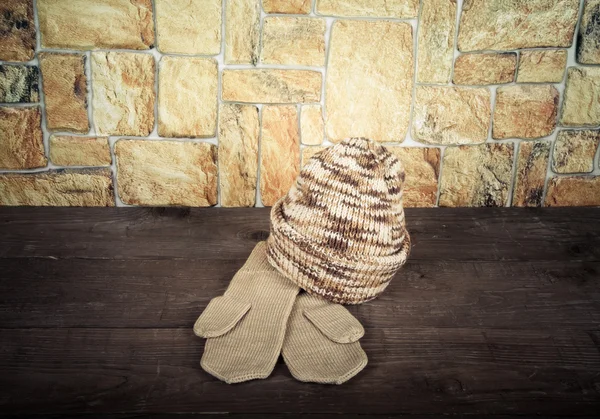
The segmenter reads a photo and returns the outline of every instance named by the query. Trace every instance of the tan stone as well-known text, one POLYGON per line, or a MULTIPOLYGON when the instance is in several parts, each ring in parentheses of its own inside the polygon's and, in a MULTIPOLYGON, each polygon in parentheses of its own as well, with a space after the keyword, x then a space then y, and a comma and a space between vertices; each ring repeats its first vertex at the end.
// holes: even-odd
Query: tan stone
POLYGON ((600 206, 600 176, 571 176, 567 177, 554 177, 549 180, 547 193, 545 202, 545 206, 600 206))
POLYGON ((7 0, 0 2, 0 60, 7 61, 18 61, 22 62, 32 60, 35 54, 36 40, 36 32, 34 19, 33 0, 7 0))
POLYGON ((59 136, 53 135, 50 139, 50 146, 49 153, 50 159, 54 165, 61 166, 109 166, 112 161, 108 139, 107 137, 89 137, 67 136, 59 136))
POLYGON ((517 57, 516 53, 509 52, 507 53, 480 53, 462 54, 456 59, 454 67, 453 80, 454 84, 473 85, 501 84, 514 82, 517 61, 517 57))
POLYGON ((572 45, 574 31, 578 16, 579 0, 464 0, 459 29, 458 40, 458 50, 463 51, 490 50, 507 50, 540 47, 568 47, 572 45))
POLYGON ((452 87, 440 86, 417 86, 413 117, 412 136, 414 140, 425 143, 446 145, 457 144, 472 144, 483 143, 487 138, 489 129, 491 112, 491 94, 487 88, 452 87))
POLYGON ((559 83, 563 80, 567 59, 567 50, 523 50, 520 54, 517 82, 522 83, 530 82, 537 83, 559 83))
POLYGON ((61 48, 87 50, 98 48, 136 49, 140 50, 152 48, 154 43, 154 26, 151 0, 38 0, 37 4, 42 48, 61 48))
POLYGON ((0 169, 26 169, 37 168, 46 166, 47 162, 45 155, 43 141, 43 135, 41 127, 41 115, 39 107, 25 108, 18 108, 0 107, 0 169))
POLYGON ((0 205, 9 206, 82 206, 111 207, 115 205, 112 174, 111 169, 83 169, 73 170, 54 170, 38 173, 20 174, 0 174, 0 205))
POLYGON ((164 56, 159 63, 158 130, 159 136, 170 137, 213 137, 216 132, 217 109, 218 103, 218 65, 214 59, 164 56))
POLYGON ((326 82, 326 127, 328 139, 337 142, 349 137, 366 137, 380 142, 389 141, 400 142, 404 140, 408 128, 413 82, 413 48, 412 27, 406 23, 386 21, 354 21, 347 20, 333 22, 326 82))
POLYGON ((300 156, 300 146, 297 111, 296 106, 290 105, 283 106, 264 106, 262 110, 262 127, 260 169, 260 187, 262 203, 266 206, 272 206, 280 198, 285 195, 293 184, 299 172, 300 156))
POLYGON ((0 103, 34 103, 39 101, 39 74, 38 67, 23 65, 0 65, 0 103))
POLYGON ((566 130, 559 132, 554 146, 553 159, 553 171, 557 173, 591 173, 594 169, 594 160, 600 141, 600 131, 596 130, 566 130))
POLYGON ((439 148, 411 148, 394 146, 388 148, 401 162, 405 169, 405 180, 403 194, 403 203, 404 207, 435 207, 437 200, 438 182, 441 158, 441 152, 439 148))
POLYGON ((302 149, 301 156, 301 166, 302 166, 306 165, 311 158, 316 154, 322 151, 328 147, 322 146, 308 146, 310 147, 305 147, 302 149))
POLYGON ((311 8, 312 4, 312 0, 262 0, 263 8, 266 14, 267 13, 300 14, 306 14, 310 13, 311 8))
POLYGON ((324 139, 324 124, 321 105, 303 105, 301 108, 300 124, 301 134, 301 140, 303 144, 310 145, 318 145, 322 143, 324 139))
POLYGON ((452 68, 457 7, 456 0, 423 0, 419 22, 417 62, 417 81, 424 83, 449 83, 452 68))
POLYGON ((552 133, 556 126, 556 120, 559 98, 559 93, 553 85, 512 85, 496 89, 496 103, 494 111, 492 135, 494 139, 499 139, 516 137, 529 139, 543 137, 552 133))
POLYGON ((202 207, 215 205, 217 201, 217 148, 209 143, 139 140, 118 140, 115 145, 115 151, 117 162, 117 182, 119 195, 124 203, 132 205, 161 206, 193 206, 202 207))
POLYGON ((549 159, 551 142, 549 141, 525 141, 520 143, 518 155, 516 178, 513 193, 512 206, 519 207, 540 207, 543 202, 543 195, 549 159))
POLYGON ((118 135, 147 136, 153 129, 154 124, 155 84, 155 66, 154 57, 149 54, 135 53, 95 52, 92 55, 93 101, 94 123, 97 135, 118 135))
POLYGON ((357 17, 365 16, 374 17, 407 18, 417 17, 419 5, 419 0, 316 0, 316 10, 318 14, 334 16, 357 17))
POLYGON ((221 200, 221 205, 225 207, 254 207, 256 200, 256 194, 258 171, 258 155, 260 128, 257 106, 252 105, 222 104, 219 113, 219 176, 221 200))
POLYGON ((225 43, 225 63, 230 64, 250 64, 255 65, 258 61, 260 42, 260 0, 226 0, 225 43))
POLYGON ((583 64, 600 64, 600 35, 600 0, 586 0, 580 23, 577 44, 577 62, 583 64))
POLYGON ((561 125, 570 127, 581 126, 596 126, 600 125, 600 68, 594 67, 569 67, 567 74, 567 79, 564 96, 560 121, 561 125))
POLYGON ((284 17, 274 16, 264 18, 262 36, 262 53, 261 62, 268 64, 297 65, 310 66, 325 66, 325 38, 326 24, 325 19, 304 17, 284 17))
POLYGON ((222 100, 227 101, 253 103, 302 103, 319 102, 321 98, 322 73, 316 71, 302 70, 256 69, 244 69, 242 70, 223 70, 222 77, 222 100))
POLYGON ((88 114, 87 91, 87 78, 85 72, 85 64, 86 56, 82 54, 40 53, 39 58, 42 74, 45 99, 47 128, 52 131, 67 131, 81 133, 87 133, 90 128, 88 114))
POLYGON ((164 53, 215 55, 219 54, 221 49, 222 0, 155 0, 156 25, 158 49, 164 53))
POLYGON ((513 158, 513 143, 504 143, 502 144, 485 144, 474 146, 449 147, 445 151, 443 158, 443 167, 441 179, 439 206, 450 207, 498 207, 507 205, 512 176, 513 158))

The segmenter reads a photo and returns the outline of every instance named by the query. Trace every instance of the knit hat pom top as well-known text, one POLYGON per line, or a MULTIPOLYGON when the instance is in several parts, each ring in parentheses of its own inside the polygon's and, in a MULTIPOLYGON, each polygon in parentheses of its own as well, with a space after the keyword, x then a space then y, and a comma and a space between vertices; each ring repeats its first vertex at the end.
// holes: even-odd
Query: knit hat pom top
POLYGON ((319 295, 336 303, 357 304, 373 299, 385 289, 396 272, 406 262, 410 249, 410 237, 406 230, 402 199, 404 170, 400 162, 383 146, 364 138, 351 138, 318 153, 305 164, 290 191, 274 205, 271 211, 271 234, 268 240, 268 261, 285 276, 310 293, 319 295))

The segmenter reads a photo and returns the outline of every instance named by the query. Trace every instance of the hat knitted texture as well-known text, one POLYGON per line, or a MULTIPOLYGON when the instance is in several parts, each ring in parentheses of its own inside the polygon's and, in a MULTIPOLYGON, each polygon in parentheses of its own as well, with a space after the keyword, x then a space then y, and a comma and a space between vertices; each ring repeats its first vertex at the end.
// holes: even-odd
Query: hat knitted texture
POLYGON ((268 261, 286 277, 308 292, 341 304, 357 304, 373 299, 385 289, 396 272, 406 262, 410 249, 410 237, 406 230, 402 199, 404 170, 400 162, 384 147, 364 138, 351 138, 324 150, 311 158, 303 168, 291 190, 275 204, 271 211, 271 233, 267 243, 268 261))

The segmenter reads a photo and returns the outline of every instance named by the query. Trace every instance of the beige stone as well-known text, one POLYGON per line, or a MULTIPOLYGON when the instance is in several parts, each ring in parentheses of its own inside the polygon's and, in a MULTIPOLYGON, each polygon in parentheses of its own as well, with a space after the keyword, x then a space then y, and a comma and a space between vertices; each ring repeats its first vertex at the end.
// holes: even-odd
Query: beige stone
POLYGON ((522 83, 530 82, 537 83, 560 83, 563 79, 567 61, 567 50, 552 49, 550 50, 525 50, 520 52, 519 68, 518 69, 517 82, 522 83))
POLYGON ((217 116, 218 96, 218 66, 215 59, 164 56, 159 63, 158 132, 160 136, 169 137, 215 137, 217 116))
POLYGON ((419 5, 419 0, 316 0, 316 9, 317 13, 323 15, 353 17, 360 17, 364 16, 373 17, 410 18, 417 17, 419 5))
POLYGON ((112 174, 110 169, 73 169, 69 170, 54 170, 38 173, 20 174, 0 174, 0 205, 9 206, 80 206, 111 207, 115 205, 112 174))
POLYGON ((577 44, 577 55, 576 53, 577 62, 583 64, 600 64, 600 35, 600 0, 586 0, 580 23, 577 44))
POLYGON ((219 113, 219 176, 221 200, 221 205, 225 207, 253 207, 256 202, 256 193, 258 173, 258 155, 260 128, 258 110, 255 105, 222 104, 219 113))
POLYGON ((328 147, 322 146, 308 146, 310 147, 305 147, 302 149, 301 156, 301 166, 302 166, 306 165, 311 158, 318 153, 326 149, 328 147))
POLYGON ((261 61, 266 64, 298 65, 309 66, 325 66, 325 38, 326 24, 325 19, 304 17, 286 17, 274 16, 264 18, 262 36, 262 54, 261 61))
POLYGON ((87 92, 88 94, 87 79, 85 72, 85 64, 86 56, 82 54, 40 53, 39 58, 43 81, 43 87, 45 98, 47 128, 52 131, 67 131, 81 133, 87 133, 90 128, 88 113, 87 92))
POLYGON ((34 103, 39 101, 39 74, 38 67, 25 65, 0 65, 0 103, 34 103))
POLYGON ((310 13, 311 8, 312 4, 312 0, 262 0, 263 8, 266 13, 298 14, 306 14, 310 13))
POLYGON ((517 57, 516 53, 509 52, 507 53, 478 53, 462 54, 457 58, 454 66, 453 81, 456 84, 469 85, 477 85, 500 84, 509 83, 514 81, 517 61, 517 57))
POLYGON ((320 145, 324 139, 324 124, 321 105, 303 105, 301 108, 300 124, 301 134, 301 140, 303 144, 310 145, 320 145))
POLYGON ((600 131, 596 130, 567 130, 559 132, 554 146, 553 159, 553 171, 557 173, 589 173, 593 171, 594 167, 594 159, 600 143, 600 131))
POLYGON ((34 19, 33 0, 5 0, 0 3, 0 60, 25 62, 33 59, 35 54, 36 40, 36 32, 34 19))
POLYGON ((438 181, 441 161, 441 152, 439 148, 412 148, 392 146, 388 148, 401 162, 405 169, 405 180, 403 194, 403 203, 404 207, 435 207, 437 202, 438 181))
POLYGON ((136 53, 92 52, 93 103, 94 123, 97 135, 118 135, 147 136, 153 130, 154 124, 155 84, 155 66, 154 57, 149 54, 136 53))
POLYGON ((158 49, 164 53, 212 55, 219 55, 221 48, 222 0, 155 0, 156 25, 158 49))
POLYGON ((519 207, 542 207, 545 182, 549 159, 551 142, 549 141, 525 141, 520 143, 519 148, 515 185, 513 191, 512 206, 519 207))
POLYGON ((417 81, 424 83, 449 83, 452 68, 457 7, 456 0, 423 0, 419 22, 417 62, 417 81))
POLYGON ((553 85, 511 85, 511 86, 497 88, 495 109, 494 110, 492 135, 494 139, 512 138, 512 137, 529 139, 543 137, 552 133, 556 126, 556 120, 559 97, 559 93, 553 85))
POLYGON ((225 63, 230 64, 250 64, 254 65, 258 62, 260 42, 260 0, 226 0, 225 43, 225 63))
POLYGON ((545 206, 600 206, 600 176, 570 176, 568 177, 554 177, 549 180, 548 185, 548 189, 545 202, 545 206))
POLYGON ((540 47, 568 47, 572 45, 574 31, 578 16, 579 0, 464 0, 460 21, 458 37, 458 50, 463 51, 490 50, 507 50, 540 47))
POLYGON ((272 206, 280 198, 285 195, 293 184, 299 172, 300 158, 300 146, 297 111, 296 106, 290 105, 283 106, 265 106, 262 110, 262 127, 260 169, 260 188, 262 203, 266 206, 272 206))
POLYGON ((59 48, 88 50, 97 48, 134 49, 148 49, 153 47, 154 41, 154 26, 151 0, 38 0, 37 4, 42 48, 59 48))
POLYGON ((490 124, 491 108, 491 95, 489 89, 485 88, 452 87, 440 86, 417 86, 413 115, 412 136, 414 140, 429 144, 440 144, 444 145, 461 144, 472 144, 483 143, 487 138, 490 124))
POLYGON ((132 205, 159 206, 186 206, 203 207, 215 205, 217 201, 217 148, 209 143, 139 140, 118 140, 115 145, 115 151, 117 162, 117 182, 119 195, 124 203, 132 205))
POLYGON ((509 191, 511 185, 513 161, 513 143, 504 143, 502 144, 485 144, 474 146, 449 147, 445 151, 443 158, 443 167, 441 179, 439 206, 450 207, 496 207, 508 205, 509 191))
POLYGON ((343 20, 333 22, 326 80, 326 127, 328 139, 337 142, 349 137, 366 137, 380 142, 391 141, 400 142, 404 140, 408 128, 413 82, 413 48, 412 27, 406 23, 386 21, 343 20))
POLYGON ((583 126, 596 126, 600 125, 600 68, 594 67, 569 67, 567 74, 567 79, 562 107, 562 112, 560 120, 561 125, 570 127, 583 126))
POLYGON ((59 166, 109 166, 112 161, 108 139, 107 137, 93 137, 61 136, 54 135, 50 137, 49 157, 53 164, 59 166))
POLYGON ((222 77, 222 100, 227 101, 253 103, 302 103, 319 102, 321 98, 322 73, 316 71, 302 70, 258 69, 243 69, 241 70, 223 70, 222 77))
POLYGON ((29 169, 42 167, 46 166, 47 162, 45 155, 43 141, 43 136, 41 126, 41 115, 39 107, 21 108, 0 107, 0 169, 29 169))

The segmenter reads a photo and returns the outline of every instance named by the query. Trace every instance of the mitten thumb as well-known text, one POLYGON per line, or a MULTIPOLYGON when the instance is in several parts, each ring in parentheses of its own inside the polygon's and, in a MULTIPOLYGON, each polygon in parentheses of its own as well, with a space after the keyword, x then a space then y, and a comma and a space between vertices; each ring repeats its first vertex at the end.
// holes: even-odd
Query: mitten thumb
MULTIPOLYGON (((356 318, 345 308, 341 305, 322 300, 317 306, 311 307, 303 311, 304 316, 319 330, 332 341, 338 343, 350 343, 355 342, 364 336, 364 328, 356 318)), ((318 297, 311 297, 316 299, 318 297)))
POLYGON ((200 337, 208 338, 212 338, 223 335, 232 329, 237 324, 238 324, 245 315, 251 309, 251 304, 237 300, 227 295, 223 295, 212 299, 204 311, 197 320, 193 329, 195 334, 200 337))

